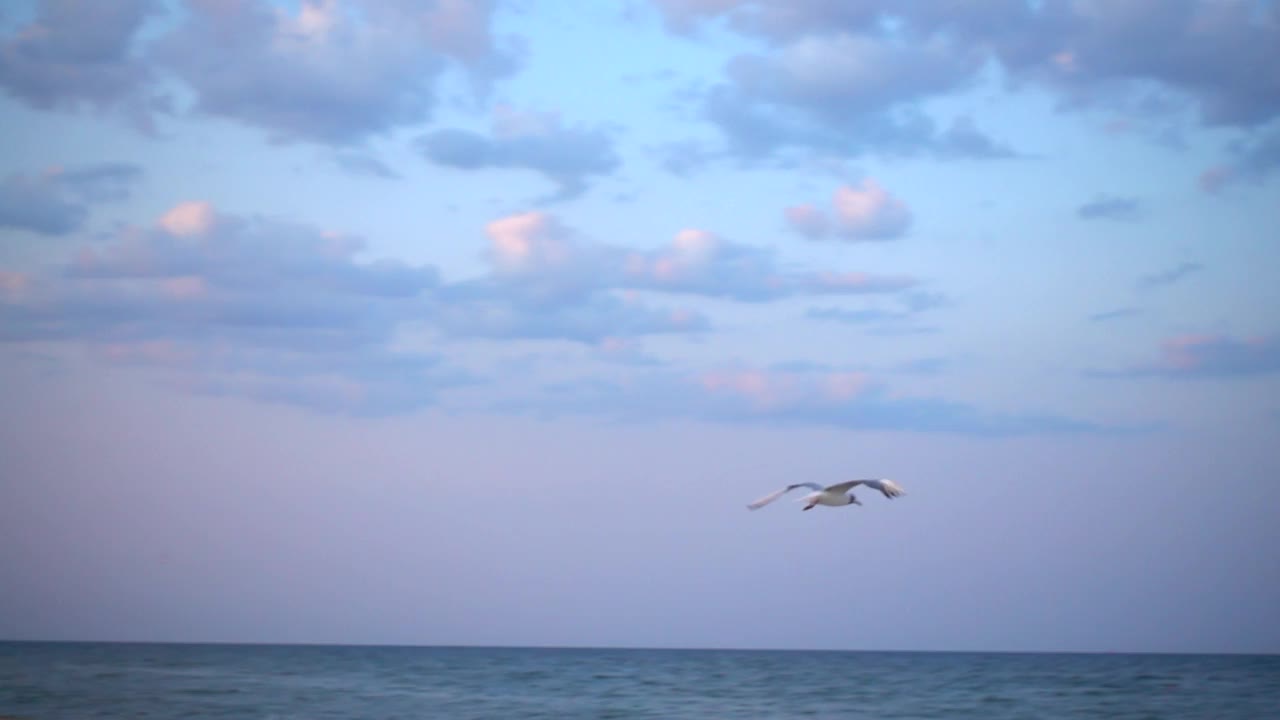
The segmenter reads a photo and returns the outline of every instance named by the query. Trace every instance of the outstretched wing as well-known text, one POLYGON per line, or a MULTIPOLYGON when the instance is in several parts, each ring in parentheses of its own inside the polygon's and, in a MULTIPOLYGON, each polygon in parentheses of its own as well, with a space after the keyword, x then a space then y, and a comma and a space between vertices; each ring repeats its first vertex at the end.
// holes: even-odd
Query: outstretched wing
POLYGON ((818 484, 810 482, 804 482, 790 485, 754 501, 747 506, 749 510, 756 510, 776 500, 780 497, 788 492, 797 488, 806 487, 818 491, 824 490, 818 484))
POLYGON ((888 479, 859 479, 839 483, 825 488, 826 491, 837 493, 844 493, 859 485, 864 485, 880 492, 891 499, 906 493, 897 483, 888 479))

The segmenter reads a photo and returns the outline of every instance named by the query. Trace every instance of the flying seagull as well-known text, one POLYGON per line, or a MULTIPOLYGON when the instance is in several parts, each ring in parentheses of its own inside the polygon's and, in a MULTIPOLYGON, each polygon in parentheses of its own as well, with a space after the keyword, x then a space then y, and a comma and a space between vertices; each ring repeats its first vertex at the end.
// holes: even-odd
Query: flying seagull
POLYGON ((747 506, 749 510, 756 510, 776 500, 787 492, 803 487, 815 490, 801 500, 807 503, 803 510, 809 510, 818 505, 831 506, 835 507, 861 503, 851 491, 855 486, 863 485, 879 491, 891 499, 903 494, 902 488, 890 479, 858 479, 839 483, 824 487, 811 482, 793 484, 774 492, 751 503, 747 506))

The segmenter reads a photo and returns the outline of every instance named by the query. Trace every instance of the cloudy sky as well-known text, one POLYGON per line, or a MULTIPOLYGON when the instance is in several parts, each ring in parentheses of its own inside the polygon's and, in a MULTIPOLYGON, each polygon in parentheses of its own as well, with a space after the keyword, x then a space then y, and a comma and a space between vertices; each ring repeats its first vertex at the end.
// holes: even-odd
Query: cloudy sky
POLYGON ((960 0, 941 2, 688 0, 540 3, 529 0, 121 0, 106 4, 45 0, 4 5, 0 34, 0 638, 978 650, 1280 651, 1280 282, 1280 3, 1263 0, 960 0), (864 507, 801 511, 789 500, 750 514, 745 503, 788 482, 894 477, 909 494, 893 501, 863 493, 864 507))

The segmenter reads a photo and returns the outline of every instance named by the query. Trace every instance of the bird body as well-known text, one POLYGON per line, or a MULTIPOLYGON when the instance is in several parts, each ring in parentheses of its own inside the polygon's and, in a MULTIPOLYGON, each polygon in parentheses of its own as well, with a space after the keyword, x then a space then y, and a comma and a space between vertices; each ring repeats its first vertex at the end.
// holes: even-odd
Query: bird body
POLYGON ((776 500, 786 493, 798 488, 811 488, 813 492, 800 499, 805 505, 804 510, 809 510, 818 505, 837 507, 855 504, 862 505, 851 490, 855 487, 862 485, 881 492, 885 497, 892 499, 905 493, 902 488, 890 479, 858 479, 839 483, 824 487, 812 482, 807 482, 792 484, 748 504, 748 509, 756 510, 776 500))

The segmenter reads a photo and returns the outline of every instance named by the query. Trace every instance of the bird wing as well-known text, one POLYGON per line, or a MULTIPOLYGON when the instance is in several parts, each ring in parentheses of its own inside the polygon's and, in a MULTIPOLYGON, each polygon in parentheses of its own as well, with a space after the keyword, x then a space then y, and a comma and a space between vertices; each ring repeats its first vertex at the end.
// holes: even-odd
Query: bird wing
POLYGON ((792 490, 802 487, 807 487, 817 491, 824 490, 818 484, 810 482, 789 485, 779 490, 758 499, 752 502, 747 506, 749 510, 756 510, 776 500, 783 495, 792 490))
POLYGON ((859 479, 844 482, 829 486, 825 490, 829 492, 840 493, 846 492, 857 486, 862 485, 881 492, 887 497, 891 499, 906 493, 897 483, 888 479, 859 479))

